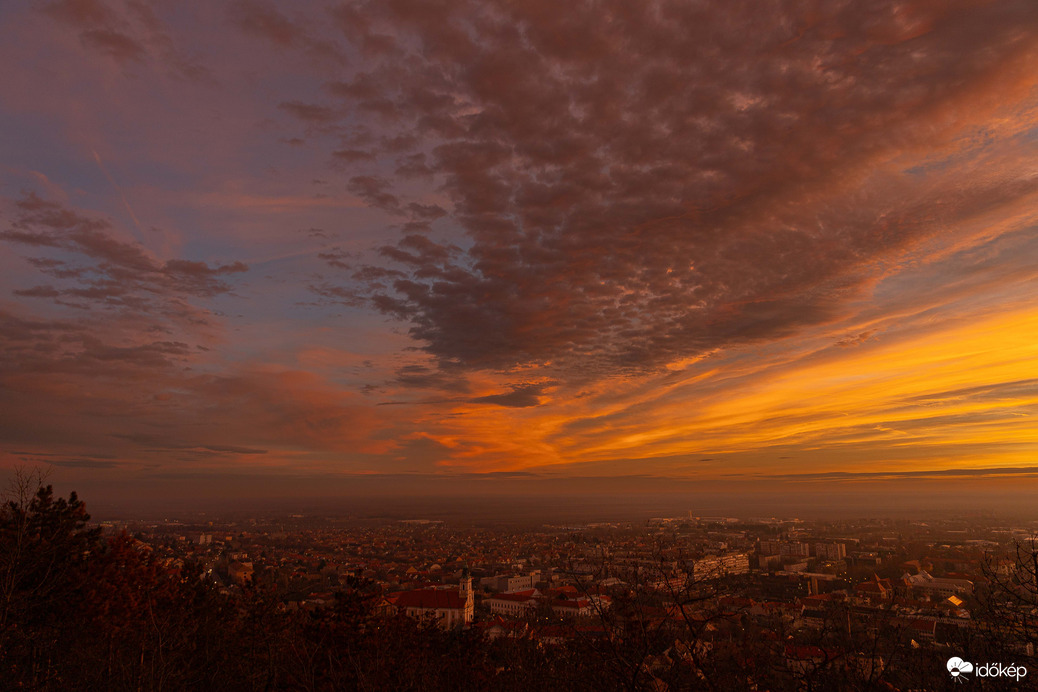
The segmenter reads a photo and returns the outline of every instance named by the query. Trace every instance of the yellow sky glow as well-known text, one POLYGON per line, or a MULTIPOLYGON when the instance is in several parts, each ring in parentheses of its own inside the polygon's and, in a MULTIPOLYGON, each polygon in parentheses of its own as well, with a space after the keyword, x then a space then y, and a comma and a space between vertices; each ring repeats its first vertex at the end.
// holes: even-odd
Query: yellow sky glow
MULTIPOLYGON (((831 466, 824 468, 798 467, 798 471, 908 471, 938 468, 1026 465, 1034 461, 1038 436, 1033 417, 1038 395, 992 394, 985 396, 960 391, 978 387, 995 393, 1001 385, 1038 377, 1038 310, 1028 310, 942 327, 910 337, 880 336, 856 348, 832 348, 795 363, 765 369, 740 384, 711 389, 709 385, 730 374, 714 369, 697 372, 669 385, 657 380, 655 391, 639 382, 620 383, 632 393, 610 408, 559 398, 556 405, 519 410, 461 406, 452 410, 452 434, 434 438, 458 452, 452 463, 485 470, 487 458, 499 460, 499 468, 534 468, 551 464, 631 458, 664 460, 687 455, 718 455, 763 452, 771 448, 829 451, 831 466), (593 415, 603 420, 579 432, 569 432, 574 420, 593 415), (841 459, 841 451, 854 448, 858 463, 848 464, 841 459)), ((653 468, 665 474, 671 461, 661 461, 653 468)), ((753 472, 752 462, 742 461, 744 471, 753 472)))

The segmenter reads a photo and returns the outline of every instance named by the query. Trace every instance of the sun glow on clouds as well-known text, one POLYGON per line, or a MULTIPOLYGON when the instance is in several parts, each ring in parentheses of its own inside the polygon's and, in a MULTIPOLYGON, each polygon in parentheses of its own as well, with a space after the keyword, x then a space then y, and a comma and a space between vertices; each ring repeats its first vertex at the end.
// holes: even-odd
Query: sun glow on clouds
POLYGON ((461 447, 460 439, 508 441, 488 447, 472 447, 453 457, 453 464, 483 467, 492 459, 497 461, 493 468, 512 469, 578 462, 606 462, 612 459, 638 459, 637 470, 664 475, 696 474, 706 478, 724 472, 764 473, 770 471, 778 454, 823 450, 827 457, 822 467, 799 467, 799 471, 902 471, 1029 464, 1038 450, 1038 339, 1038 310, 944 326, 909 338, 880 337, 855 348, 832 347, 823 353, 806 354, 798 361, 727 367, 709 363, 680 377, 610 383, 599 396, 546 406, 548 410, 486 411, 458 407, 449 418, 460 431, 437 439, 453 450, 461 447), (722 467, 693 463, 700 457, 740 454, 742 461, 722 467), (618 403, 604 405, 605 392, 618 403))
POLYGON ((457 473, 529 470, 548 475, 654 475, 708 479, 1025 466, 1036 463, 1038 240, 1038 6, 1031 2, 894 2, 823 4, 807 13, 792 4, 584 3, 401 0, 287 4, 252 0, 175 10, 116 0, 54 0, 0 8, 0 62, 26 68, 0 72, 0 124, 11 133, 0 175, 0 420, 0 464, 47 460, 73 474, 217 473, 226 469, 340 474, 457 473))

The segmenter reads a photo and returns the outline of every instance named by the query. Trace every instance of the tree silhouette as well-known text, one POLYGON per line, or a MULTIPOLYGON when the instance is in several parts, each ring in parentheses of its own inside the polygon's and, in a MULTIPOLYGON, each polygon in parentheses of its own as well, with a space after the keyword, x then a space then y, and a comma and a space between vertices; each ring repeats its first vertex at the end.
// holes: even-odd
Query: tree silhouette
POLYGON ((84 505, 73 491, 68 499, 55 499, 52 485, 40 486, 31 491, 30 477, 18 476, 15 495, 0 507, 0 664, 11 678, 25 680, 39 686, 53 680, 57 673, 56 663, 66 654, 68 604, 81 598, 84 570, 91 554, 99 545, 100 529, 86 527, 89 518, 84 505))
POLYGON ((1028 538, 1014 541, 1008 551, 989 555, 983 566, 983 574, 987 581, 980 595, 981 615, 986 625, 986 632, 999 649, 1035 660, 1035 650, 1038 645, 1038 535, 1033 535, 1028 538))

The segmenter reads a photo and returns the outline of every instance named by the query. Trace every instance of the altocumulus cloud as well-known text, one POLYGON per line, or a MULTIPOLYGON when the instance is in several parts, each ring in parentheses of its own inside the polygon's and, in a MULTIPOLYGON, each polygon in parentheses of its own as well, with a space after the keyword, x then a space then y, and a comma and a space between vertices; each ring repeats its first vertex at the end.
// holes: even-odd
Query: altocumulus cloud
POLYGON ((395 215, 414 214, 399 243, 381 249, 383 271, 356 269, 352 278, 377 309, 409 323, 411 336, 439 363, 465 369, 502 369, 547 364, 572 376, 642 371, 719 347, 789 336, 804 327, 835 321, 875 278, 877 267, 939 234, 950 212, 943 200, 957 198, 956 216, 1033 193, 1034 183, 1020 176, 996 184, 953 177, 922 190, 896 160, 923 147, 950 147, 995 106, 1023 97, 1026 71, 1034 69, 1038 10, 1032 3, 909 3, 825 4, 808 13, 794 3, 693 4, 666 0, 641 6, 625 2, 530 3, 390 1, 347 3, 333 13, 345 37, 363 58, 359 69, 326 86, 328 104, 308 106, 307 112, 372 114, 354 134, 380 160, 380 169, 351 178, 347 188, 369 204, 395 215), (451 204, 447 219, 407 204, 408 181, 432 177, 451 204), (445 235, 428 234, 431 220, 445 235))

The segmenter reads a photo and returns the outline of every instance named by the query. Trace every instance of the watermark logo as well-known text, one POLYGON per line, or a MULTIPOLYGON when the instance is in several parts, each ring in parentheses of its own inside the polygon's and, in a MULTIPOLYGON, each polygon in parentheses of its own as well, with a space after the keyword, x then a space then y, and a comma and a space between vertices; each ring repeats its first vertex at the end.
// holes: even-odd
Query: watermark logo
POLYGON ((974 669, 973 664, 958 657, 952 657, 947 662, 947 669, 954 680, 959 681, 969 678, 966 674, 972 673, 974 669))
POLYGON ((953 679, 957 682, 969 679, 969 674, 982 678, 1011 678, 1019 682, 1027 675, 1028 671, 1026 667, 1017 664, 987 663, 975 665, 958 657, 953 657, 947 660, 946 668, 953 679))

